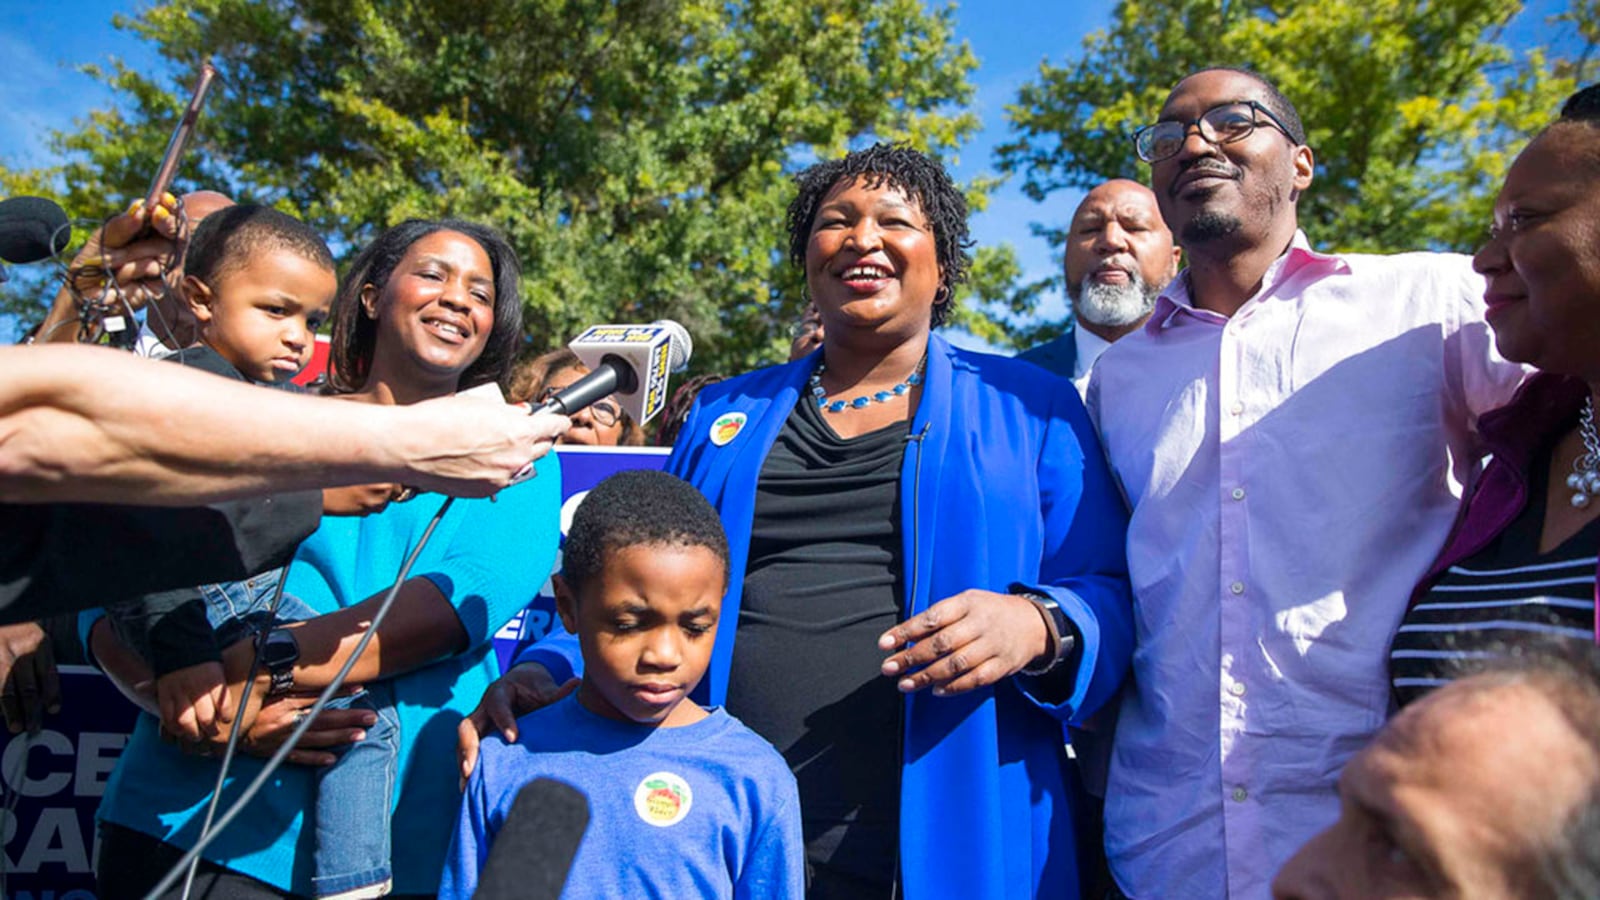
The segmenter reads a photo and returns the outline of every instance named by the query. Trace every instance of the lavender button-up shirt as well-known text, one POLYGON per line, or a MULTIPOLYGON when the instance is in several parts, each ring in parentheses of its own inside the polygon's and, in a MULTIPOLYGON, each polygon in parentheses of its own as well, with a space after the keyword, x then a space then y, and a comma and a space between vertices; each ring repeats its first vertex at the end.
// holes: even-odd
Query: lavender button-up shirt
POLYGON ((1300 234, 1268 271, 1258 292, 1230 318, 1192 307, 1182 275, 1162 294, 1146 327, 1111 346, 1095 366, 1087 398, 1113 469, 1133 509, 1127 544, 1137 626, 1132 682, 1125 693, 1115 740, 1106 805, 1106 844, 1114 875, 1134 898, 1266 898, 1273 874, 1304 841, 1338 816, 1334 783, 1344 764, 1380 728, 1388 709, 1387 648, 1415 583, 1438 552, 1455 516, 1462 485, 1477 471, 1476 417, 1509 400, 1524 371, 1500 359, 1482 315, 1483 282, 1457 254, 1337 255, 1317 254, 1300 234))

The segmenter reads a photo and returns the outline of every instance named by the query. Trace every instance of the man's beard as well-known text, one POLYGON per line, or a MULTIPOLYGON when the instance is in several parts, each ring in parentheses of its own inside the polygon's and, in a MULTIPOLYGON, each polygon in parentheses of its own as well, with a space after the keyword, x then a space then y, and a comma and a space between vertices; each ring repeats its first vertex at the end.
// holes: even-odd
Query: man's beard
POLYGON ((1238 217, 1207 210, 1203 210, 1194 216, 1182 229, 1181 240, 1184 246, 1191 246, 1228 237, 1239 231, 1243 223, 1238 217))
POLYGON ((1129 272, 1130 281, 1118 284, 1108 284, 1093 280, 1093 273, 1081 280, 1074 290, 1069 287, 1069 294, 1077 316, 1088 322, 1105 327, 1121 327, 1135 324, 1150 314, 1162 288, 1150 285, 1137 271, 1129 272))

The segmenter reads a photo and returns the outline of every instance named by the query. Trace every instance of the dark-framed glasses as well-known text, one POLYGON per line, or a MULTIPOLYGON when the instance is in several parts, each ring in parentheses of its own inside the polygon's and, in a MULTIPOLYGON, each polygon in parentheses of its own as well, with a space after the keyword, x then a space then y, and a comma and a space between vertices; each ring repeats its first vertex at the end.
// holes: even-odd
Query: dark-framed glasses
POLYGON ((1140 160, 1153 164, 1171 158, 1179 153, 1191 127, 1198 126, 1200 136, 1209 143, 1219 146, 1244 140, 1262 125, 1269 125, 1280 131, 1293 143, 1299 143, 1278 118, 1266 107, 1255 101, 1238 101, 1218 105, 1207 110, 1198 118, 1188 122, 1162 121, 1139 129, 1134 135, 1135 148, 1140 160))
MULTIPOLYGON (((593 403, 586 407, 596 424, 602 427, 610 427, 617 424, 622 413, 620 406, 611 398, 607 397, 593 403)), ((537 402, 542 403, 553 397, 564 388, 552 387, 547 387, 538 395, 537 402)))

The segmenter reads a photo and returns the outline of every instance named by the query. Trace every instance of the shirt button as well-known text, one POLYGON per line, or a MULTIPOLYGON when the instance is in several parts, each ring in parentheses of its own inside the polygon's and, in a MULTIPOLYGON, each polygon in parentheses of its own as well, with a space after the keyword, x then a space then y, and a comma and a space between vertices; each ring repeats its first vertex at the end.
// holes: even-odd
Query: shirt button
POLYGON ((1229 589, 1233 594, 1238 595, 1243 593, 1245 589, 1244 583, 1236 581, 1231 584, 1229 589))
POLYGON ((1244 499, 1246 492, 1242 487, 1236 487, 1231 492, 1232 498, 1237 501, 1244 499))
POLYGON ((1235 680, 1228 688, 1229 692, 1235 696, 1241 696, 1245 694, 1246 690, 1244 683, 1235 680))
POLYGON ((1244 802, 1248 796, 1247 790, 1241 786, 1233 790, 1231 795, 1233 800, 1237 802, 1244 802))
POLYGON ((1236 401, 1229 407, 1229 412, 1233 415, 1238 415, 1242 414, 1244 407, 1241 401, 1236 401))

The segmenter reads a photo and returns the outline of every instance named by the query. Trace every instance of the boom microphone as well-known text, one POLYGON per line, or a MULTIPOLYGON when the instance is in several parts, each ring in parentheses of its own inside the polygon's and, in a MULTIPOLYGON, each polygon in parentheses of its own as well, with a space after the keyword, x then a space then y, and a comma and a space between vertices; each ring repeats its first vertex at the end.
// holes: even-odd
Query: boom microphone
POLYGON ((668 320, 659 320, 648 325, 603 325, 590 327, 568 345, 591 373, 549 399, 542 408, 568 416, 610 394, 615 394, 620 405, 641 426, 658 413, 666 404, 669 373, 684 371, 692 353, 692 340, 681 324, 668 320))
POLYGON ((37 262, 54 257, 71 243, 71 226, 63 209, 52 201, 42 197, 22 196, 0 201, 0 260, 18 265, 37 262))
POLYGON ((588 802, 580 791, 562 782, 540 777, 521 789, 495 839, 478 880, 474 900, 559 900, 590 818, 588 802))

